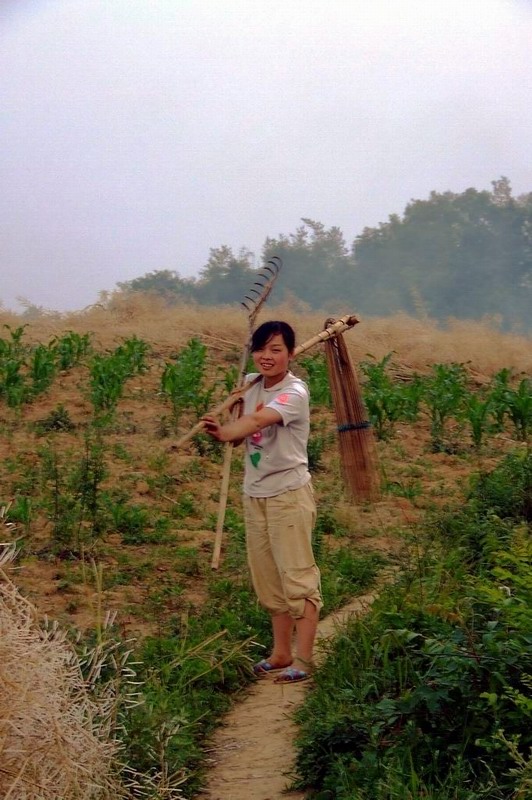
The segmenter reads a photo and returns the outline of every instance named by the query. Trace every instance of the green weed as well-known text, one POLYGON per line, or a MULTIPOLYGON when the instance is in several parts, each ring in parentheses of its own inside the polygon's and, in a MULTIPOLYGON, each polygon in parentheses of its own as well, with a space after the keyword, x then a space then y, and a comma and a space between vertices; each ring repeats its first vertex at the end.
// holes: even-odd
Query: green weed
POLYGON ((324 406, 330 408, 332 405, 332 399, 329 382, 326 358, 320 353, 315 355, 300 359, 298 363, 305 369, 307 377, 306 378, 309 389, 310 399, 311 404, 318 406, 324 406))
POLYGON ((308 464, 310 472, 315 472, 323 468, 323 463, 322 461, 324 453, 331 444, 334 439, 334 434, 330 433, 325 430, 325 425, 321 424, 317 426, 311 423, 311 430, 307 446, 308 464))
POLYGON ((105 449, 100 437, 89 432, 84 438, 84 450, 81 456, 71 454, 71 461, 68 453, 60 453, 55 441, 51 440, 39 450, 40 462, 40 480, 44 495, 43 504, 54 526, 52 535, 55 545, 72 554, 80 554, 83 548, 93 546, 95 539, 105 531, 105 517, 103 511, 101 485, 107 474, 107 468, 105 462, 105 449))
POLYGON ((7 505, 7 511, 4 516, 7 521, 23 527, 25 536, 29 534, 32 521, 34 517, 34 511, 32 498, 24 495, 20 495, 7 505))
POLYGON ((319 560, 324 607, 328 610, 333 610, 340 607, 349 599, 360 593, 373 584, 376 576, 383 563, 382 557, 377 554, 360 554, 355 552, 349 547, 341 547, 330 550, 322 548, 319 560))
POLYGON ((402 481, 390 481, 385 484, 384 490, 395 496, 406 498, 410 500, 414 500, 422 495, 423 491, 423 483, 418 479, 413 478, 402 481))
POLYGON ((41 435, 54 431, 61 432, 68 432, 73 430, 75 426, 68 411, 62 404, 58 404, 58 406, 54 409, 44 418, 35 422, 35 430, 41 435))
POLYGON ((200 784, 200 769, 203 759, 201 741, 212 729, 215 720, 230 707, 231 693, 244 686, 249 680, 250 648, 250 637, 242 640, 224 625, 223 613, 215 615, 209 612, 183 617, 171 636, 145 639, 139 655, 142 663, 138 668, 138 677, 142 684, 144 703, 124 711, 123 719, 125 755, 129 763, 133 763, 140 772, 149 775, 155 771, 162 772, 167 776, 167 785, 181 785, 187 796, 191 796, 200 784))
POLYGON ((112 502, 108 502, 108 512, 112 529, 120 533, 124 544, 131 545, 150 543, 156 544, 168 541, 171 522, 167 517, 156 516, 149 508, 128 502, 127 498, 117 498, 112 502))
POLYGON ((192 493, 184 491, 172 505, 171 513, 173 518, 182 519, 189 517, 194 517, 198 515, 198 508, 196 499, 192 493))

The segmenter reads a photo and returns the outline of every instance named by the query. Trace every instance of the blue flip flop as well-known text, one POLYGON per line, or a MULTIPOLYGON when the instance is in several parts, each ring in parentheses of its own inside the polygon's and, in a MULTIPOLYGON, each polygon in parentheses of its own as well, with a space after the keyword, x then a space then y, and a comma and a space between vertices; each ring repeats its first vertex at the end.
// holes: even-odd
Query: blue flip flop
POLYGON ((310 672, 292 667, 288 667, 283 669, 275 680, 275 683, 294 683, 308 680, 311 676, 310 672))
POLYGON ((275 674, 281 672, 287 668, 285 667, 276 667, 273 665, 266 659, 262 659, 262 660, 253 665, 253 671, 255 675, 259 676, 267 674, 275 674))

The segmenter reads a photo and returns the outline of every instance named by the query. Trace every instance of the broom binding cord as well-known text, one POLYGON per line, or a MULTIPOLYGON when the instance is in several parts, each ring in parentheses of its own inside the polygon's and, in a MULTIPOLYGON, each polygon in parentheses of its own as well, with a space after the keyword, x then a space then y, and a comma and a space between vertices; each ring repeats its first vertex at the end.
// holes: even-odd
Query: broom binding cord
POLYGON ((369 428, 371 427, 371 422, 367 421, 365 421, 358 423, 349 423, 337 426, 337 431, 340 433, 347 432, 353 430, 359 430, 369 428))

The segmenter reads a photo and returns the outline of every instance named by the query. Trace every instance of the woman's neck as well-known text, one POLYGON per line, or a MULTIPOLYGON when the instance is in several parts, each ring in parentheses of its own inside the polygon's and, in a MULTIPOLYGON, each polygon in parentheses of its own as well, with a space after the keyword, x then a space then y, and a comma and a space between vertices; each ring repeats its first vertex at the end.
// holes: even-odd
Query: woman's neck
POLYGON ((276 376, 275 378, 271 379, 266 376, 263 376, 263 387, 267 389, 274 387, 280 383, 285 379, 289 372, 288 370, 280 377, 276 376))

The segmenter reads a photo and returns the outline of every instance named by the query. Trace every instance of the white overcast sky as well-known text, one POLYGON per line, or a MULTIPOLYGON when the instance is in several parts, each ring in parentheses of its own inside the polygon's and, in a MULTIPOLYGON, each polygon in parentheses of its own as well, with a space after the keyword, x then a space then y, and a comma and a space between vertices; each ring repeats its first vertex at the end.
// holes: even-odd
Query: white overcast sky
POLYGON ((17 296, 53 310, 78 309, 97 301, 99 291, 158 269, 172 269, 184 276, 197 275, 215 246, 248 247, 259 256, 266 237, 294 233, 304 216, 341 228, 349 245, 365 226, 374 226, 403 209, 411 199, 426 199, 432 190, 491 189, 491 181, 506 175, 516 194, 532 191, 532 0, 81 0, 0 0, 0 298, 4 308, 17 308, 17 296))

